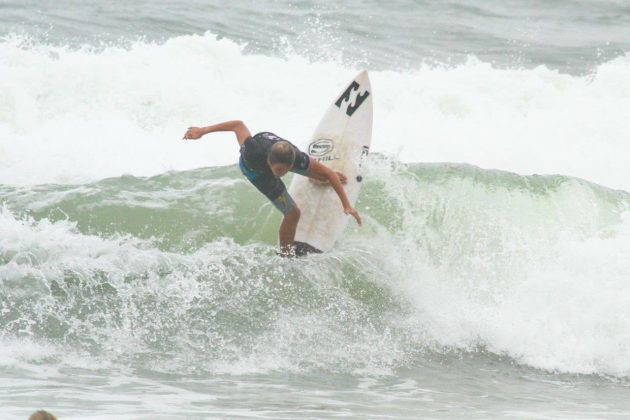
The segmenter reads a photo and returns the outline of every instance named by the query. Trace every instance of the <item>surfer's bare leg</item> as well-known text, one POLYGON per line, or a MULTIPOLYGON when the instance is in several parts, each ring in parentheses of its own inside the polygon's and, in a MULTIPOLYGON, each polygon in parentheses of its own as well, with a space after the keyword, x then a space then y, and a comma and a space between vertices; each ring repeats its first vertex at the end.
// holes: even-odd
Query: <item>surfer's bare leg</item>
POLYGON ((279 229, 279 237, 280 251, 282 256, 289 256, 293 255, 293 246, 298 222, 299 222, 301 212, 299 208, 282 183, 283 188, 284 188, 281 194, 275 199, 271 200, 274 206, 283 213, 284 216, 279 229))
POLYGON ((297 206, 295 206, 285 214, 279 229, 279 239, 281 255, 287 256, 292 254, 293 250, 293 244, 296 232, 297 225, 299 221, 301 212, 297 206))

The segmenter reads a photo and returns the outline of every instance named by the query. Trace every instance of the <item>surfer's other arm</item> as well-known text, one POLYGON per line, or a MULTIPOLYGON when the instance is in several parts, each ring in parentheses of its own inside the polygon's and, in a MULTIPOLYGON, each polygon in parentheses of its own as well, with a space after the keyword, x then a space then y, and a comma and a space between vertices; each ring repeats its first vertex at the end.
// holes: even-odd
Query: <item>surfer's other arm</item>
POLYGON ((361 225, 361 218, 358 212, 351 206, 343 188, 341 180, 337 172, 334 171, 312 158, 309 165, 308 172, 316 179, 327 180, 331 185, 341 200, 345 213, 354 217, 359 225, 361 225))
POLYGON ((214 132, 218 132, 233 131, 237 138, 239 145, 243 144, 247 138, 251 137, 251 133, 245 124, 239 120, 235 120, 231 121, 228 121, 205 127, 189 127, 183 137, 184 140, 192 140, 200 138, 206 134, 214 132))

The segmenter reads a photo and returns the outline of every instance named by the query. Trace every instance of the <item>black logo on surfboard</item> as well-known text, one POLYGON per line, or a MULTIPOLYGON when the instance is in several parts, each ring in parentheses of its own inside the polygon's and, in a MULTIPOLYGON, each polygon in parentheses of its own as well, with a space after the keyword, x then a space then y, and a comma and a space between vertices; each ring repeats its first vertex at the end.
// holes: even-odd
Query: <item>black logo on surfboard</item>
POLYGON ((357 95, 354 103, 350 103, 350 96, 353 91, 358 91, 360 87, 359 83, 353 81, 334 104, 341 109, 343 103, 347 103, 346 114, 351 117, 355 112, 367 98, 371 94, 367 90, 357 95))
POLYGON ((368 156, 370 148, 370 147, 365 145, 363 146, 362 147, 362 151, 359 162, 359 167, 361 167, 366 157, 368 156))
POLYGON ((334 148, 334 144, 332 140, 328 139, 320 139, 310 144, 308 149, 309 155, 318 157, 323 156, 331 152, 334 148))

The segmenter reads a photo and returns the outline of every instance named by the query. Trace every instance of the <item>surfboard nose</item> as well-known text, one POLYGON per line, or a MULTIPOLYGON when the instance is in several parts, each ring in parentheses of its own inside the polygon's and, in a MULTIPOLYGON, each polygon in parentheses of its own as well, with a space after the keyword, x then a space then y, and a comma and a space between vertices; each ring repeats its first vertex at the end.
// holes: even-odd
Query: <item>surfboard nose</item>
POLYGON ((368 70, 366 68, 358 73, 354 80, 359 81, 357 82, 363 83, 367 82, 369 84, 370 79, 369 78, 368 70))

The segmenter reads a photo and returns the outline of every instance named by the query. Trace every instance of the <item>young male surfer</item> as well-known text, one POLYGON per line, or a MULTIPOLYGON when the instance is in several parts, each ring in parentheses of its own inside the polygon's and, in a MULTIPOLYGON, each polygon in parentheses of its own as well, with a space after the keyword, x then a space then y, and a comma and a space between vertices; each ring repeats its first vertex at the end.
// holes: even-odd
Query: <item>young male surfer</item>
POLYGON ((288 256, 295 254, 293 244, 297 226, 300 216, 300 210, 289 194, 284 184, 280 178, 290 171, 312 178, 319 181, 329 182, 339 197, 345 213, 353 216, 361 226, 361 218, 357 211, 350 205, 342 185, 346 180, 345 175, 334 171, 315 160, 311 160, 308 155, 289 142, 269 132, 262 132, 252 136, 249 130, 242 121, 235 120, 204 127, 190 127, 184 135, 183 140, 192 140, 200 138, 204 135, 213 132, 234 131, 240 147, 240 157, 239 162, 240 170, 255 187, 262 193, 282 212, 284 216, 279 229, 279 238, 281 255, 288 256))

